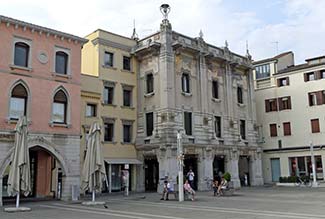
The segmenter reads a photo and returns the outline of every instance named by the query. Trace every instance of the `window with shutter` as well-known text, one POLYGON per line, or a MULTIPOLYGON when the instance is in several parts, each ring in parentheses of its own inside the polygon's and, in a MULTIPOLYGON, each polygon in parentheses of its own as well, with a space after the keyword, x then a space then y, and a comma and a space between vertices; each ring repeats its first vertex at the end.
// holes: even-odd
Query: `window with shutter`
POLYGON ((192 135, 192 113, 190 112, 184 112, 184 124, 185 134, 188 135, 192 135))
POLYGON ((284 133, 284 136, 290 136, 291 134, 291 127, 290 122, 285 122, 284 124, 283 122, 283 127, 284 131, 283 129, 284 133))
POLYGON ((276 137, 277 135, 277 128, 276 124, 270 124, 270 136, 272 137, 276 137))
POLYGON ((314 93, 310 93, 308 94, 309 102, 309 106, 315 106, 317 103, 317 98, 315 93, 313 92, 314 93))
POLYGON ((317 105, 322 105, 323 103, 323 92, 321 91, 317 91, 319 92, 316 92, 317 105))
POLYGON ((319 133, 320 132, 319 119, 312 119, 311 121, 311 125, 312 133, 319 133))
POLYGON ((265 100, 265 110, 266 112, 270 112, 270 101, 269 100, 265 100))

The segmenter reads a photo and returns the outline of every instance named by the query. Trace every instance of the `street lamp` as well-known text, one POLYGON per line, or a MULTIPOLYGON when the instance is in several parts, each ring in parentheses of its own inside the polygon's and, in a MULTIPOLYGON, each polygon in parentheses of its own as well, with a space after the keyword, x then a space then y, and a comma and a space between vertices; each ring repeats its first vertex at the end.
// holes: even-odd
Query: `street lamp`
POLYGON ((178 173, 178 184, 179 198, 179 202, 180 202, 184 201, 184 197, 183 182, 183 163, 184 157, 182 144, 181 139, 182 141, 182 135, 180 131, 178 131, 177 136, 177 154, 178 166, 179 170, 178 173))
POLYGON ((163 15, 165 20, 168 20, 168 15, 171 9, 169 5, 167 4, 163 4, 160 6, 160 10, 163 15))

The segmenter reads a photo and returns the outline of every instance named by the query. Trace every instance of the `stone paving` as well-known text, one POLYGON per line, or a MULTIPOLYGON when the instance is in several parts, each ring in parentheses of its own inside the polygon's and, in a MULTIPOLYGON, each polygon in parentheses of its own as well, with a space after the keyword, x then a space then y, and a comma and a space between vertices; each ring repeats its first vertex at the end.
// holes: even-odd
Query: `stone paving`
POLYGON ((171 196, 169 201, 160 201, 160 194, 152 193, 143 193, 133 194, 126 198, 122 196, 118 195, 105 196, 97 198, 97 201, 106 201, 106 207, 102 205, 94 206, 85 206, 78 202, 48 201, 43 202, 23 203, 21 205, 33 208, 31 212, 19 213, 8 213, 0 211, 0 219, 35 219, 54 219, 58 218, 73 219, 118 219, 123 218, 146 219, 192 219, 232 218, 253 218, 262 219, 287 218, 304 219, 321 218, 325 219, 325 188, 300 188, 256 187, 254 188, 244 188, 235 192, 235 196, 225 197, 214 197, 211 192, 198 192, 195 202, 187 201, 180 203, 171 196))

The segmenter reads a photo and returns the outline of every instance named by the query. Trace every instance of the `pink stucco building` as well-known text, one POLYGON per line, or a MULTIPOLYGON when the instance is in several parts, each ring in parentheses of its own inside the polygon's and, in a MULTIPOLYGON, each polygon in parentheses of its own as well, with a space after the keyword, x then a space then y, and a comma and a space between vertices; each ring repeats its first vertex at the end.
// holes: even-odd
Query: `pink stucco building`
POLYGON ((6 184, 10 154, 12 150, 14 138, 13 132, 18 118, 22 115, 26 115, 29 122, 29 128, 28 145, 30 150, 32 181, 32 197, 45 197, 70 198, 73 188, 79 188, 80 162, 80 89, 81 47, 88 40, 65 33, 6 17, 0 15, 0 197, 6 197, 6 184))

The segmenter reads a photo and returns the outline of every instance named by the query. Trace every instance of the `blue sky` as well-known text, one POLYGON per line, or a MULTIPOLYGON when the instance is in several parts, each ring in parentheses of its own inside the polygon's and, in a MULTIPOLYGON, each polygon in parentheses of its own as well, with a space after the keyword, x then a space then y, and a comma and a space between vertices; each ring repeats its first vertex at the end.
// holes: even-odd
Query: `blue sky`
POLYGON ((54 1, 38 0, 1 0, 0 7, 0 14, 77 35, 84 36, 99 28, 127 36, 131 36, 134 18, 138 34, 142 37, 158 30, 162 17, 159 11, 159 6, 163 3, 170 3, 171 9, 169 18, 174 30, 193 37, 197 36, 202 28, 206 42, 222 47, 227 39, 230 49, 239 54, 245 54, 246 41, 248 41, 250 52, 255 60, 266 58, 276 55, 276 46, 273 42, 278 42, 278 53, 291 50, 295 53, 296 63, 302 63, 307 58, 324 55, 325 51, 325 46, 323 42, 325 38, 325 21, 324 16, 325 0, 168 0, 164 1, 158 0, 94 0, 90 1, 72 0, 58 0, 54 1))

